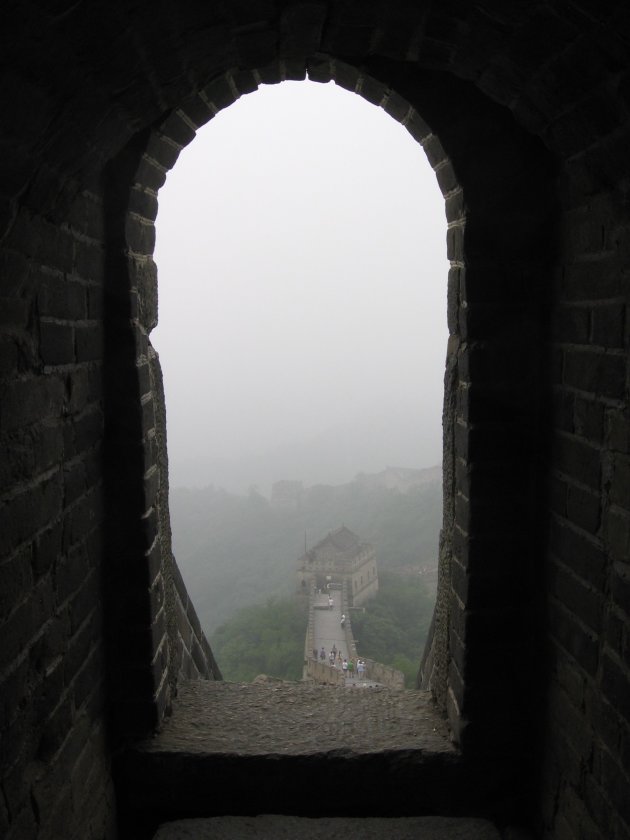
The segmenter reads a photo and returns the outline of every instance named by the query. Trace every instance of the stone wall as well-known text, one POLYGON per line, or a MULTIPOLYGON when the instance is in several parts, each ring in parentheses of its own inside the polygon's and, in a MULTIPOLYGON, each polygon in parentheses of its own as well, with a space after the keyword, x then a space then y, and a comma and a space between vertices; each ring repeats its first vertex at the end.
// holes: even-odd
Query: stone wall
POLYGON ((7 3, 3 9, 2 125, 0 129, 0 260, 2 330, 0 361, 0 580, 1 688, 0 831, 8 837, 114 837, 115 809, 110 757, 125 739, 158 727, 177 688, 178 673, 216 674, 173 565, 168 523, 165 423, 158 365, 148 338, 156 317, 156 268, 152 259, 157 191, 194 131, 243 94, 288 78, 334 81, 382 107, 423 145, 444 194, 447 220, 449 341, 445 381, 444 518, 434 630, 423 673, 467 760, 483 771, 491 761, 515 796, 510 806, 549 840, 626 840, 630 835, 629 613, 630 539, 628 396, 630 190, 629 13, 624 2, 554 4, 299 2, 114 4, 97 1, 89 4, 7 3))
MULTIPOLYGON (((563 171, 561 229, 562 253, 555 280, 549 327, 550 399, 549 542, 546 551, 546 585, 549 644, 544 802, 546 823, 560 825, 567 836, 630 837, 630 800, 627 793, 630 751, 629 623, 630 609, 630 438, 628 430, 628 278, 627 263, 630 216, 623 190, 614 192, 607 183, 582 183, 586 155, 608 171, 616 165, 615 145, 626 132, 615 141, 600 139, 595 148, 577 153, 563 171)), ((604 131, 597 119, 591 130, 604 131)))
POLYGON ((399 670, 379 662, 369 659, 365 659, 366 667, 365 675, 367 679, 372 680, 391 689, 400 690, 404 688, 405 678, 403 673, 399 670))
POLYGON ((0 685, 2 700, 0 723, 2 790, 0 801, 0 834, 11 837, 37 836, 38 827, 45 827, 48 836, 113 837, 115 818, 105 715, 107 653, 103 626, 105 607, 101 594, 106 562, 104 547, 107 513, 103 469, 104 396, 103 373, 103 217, 101 196, 88 190, 76 199, 63 223, 44 218, 25 208, 19 210, 2 242, 3 345, 0 426, 3 454, 0 491, 1 603, 0 685), (93 803, 89 813, 80 804, 88 799, 93 803))

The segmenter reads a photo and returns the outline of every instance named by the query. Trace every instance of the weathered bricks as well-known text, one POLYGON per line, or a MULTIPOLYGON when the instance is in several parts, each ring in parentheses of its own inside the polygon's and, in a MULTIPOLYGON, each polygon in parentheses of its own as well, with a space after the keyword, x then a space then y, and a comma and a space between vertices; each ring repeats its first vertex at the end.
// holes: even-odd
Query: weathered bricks
POLYGON ((381 105, 424 145, 447 197, 449 255, 456 262, 449 285, 450 368, 446 429, 458 467, 443 542, 456 556, 448 579, 451 638, 436 694, 451 697, 452 720, 471 753, 501 737, 507 697, 531 691, 535 736, 543 730, 535 684, 546 678, 549 716, 540 813, 549 840, 628 840, 628 568, 630 537, 628 397, 628 127, 627 10, 623 4, 493 4, 475 4, 289 3, 249 2, 171 9, 138 3, 117 17, 99 3, 87 20, 80 3, 56 17, 6 10, 5 66, 15 65, 3 87, 1 236, 0 442, 8 457, 0 473, 0 559, 3 685, 14 704, 11 729, 0 732, 11 758, 0 795, 0 832, 10 837, 44 836, 97 837, 111 835, 111 787, 102 730, 102 618, 116 622, 118 597, 130 580, 136 589, 126 603, 142 613, 141 648, 150 654, 126 713, 129 732, 158 723, 169 697, 167 635, 175 668, 192 676, 208 676, 214 665, 191 604, 171 563, 164 518, 168 516, 156 429, 163 409, 146 365, 128 372, 147 351, 146 335, 156 321, 155 277, 151 265, 158 189, 181 149, 212 115, 258 85, 293 78, 331 79, 381 105), (547 598, 547 625, 535 622, 547 670, 524 690, 508 660, 527 656, 494 600, 519 612, 533 579, 539 599, 547 598), (502 665, 505 692, 496 691, 473 636, 486 641, 502 626, 490 656, 502 665), (135 135, 136 168, 121 187, 116 155, 135 135), (16 709, 30 701, 26 686, 40 690, 35 726, 28 730, 16 709), (180 636, 169 637, 160 613, 174 596, 180 636), (100 582, 110 574, 116 585, 105 599, 100 582), (55 657, 64 657, 66 670, 60 685, 55 657), (106 477, 100 467, 117 458, 106 477), (109 366, 104 391, 102 360, 109 366), (471 718, 459 727, 462 708, 471 718))

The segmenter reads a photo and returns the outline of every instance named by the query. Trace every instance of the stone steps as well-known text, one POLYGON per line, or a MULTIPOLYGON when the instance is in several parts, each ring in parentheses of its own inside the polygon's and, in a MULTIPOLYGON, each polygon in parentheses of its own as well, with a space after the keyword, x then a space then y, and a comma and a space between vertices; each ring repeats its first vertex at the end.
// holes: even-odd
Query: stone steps
POLYGON ((333 840, 338 837, 347 840, 500 840, 500 834, 488 821, 476 819, 431 817, 378 819, 374 818, 330 818, 312 819, 271 815, 252 817, 226 817, 183 820, 161 825, 154 840, 333 840))
POLYGON ((117 767, 122 821, 131 826, 149 826, 151 833, 141 835, 150 838, 159 824, 179 819, 268 814, 313 818, 408 817, 435 815, 497 817, 497 792, 505 781, 491 765, 481 773, 478 762, 472 774, 450 740, 446 724, 437 713, 428 692, 375 688, 364 690, 300 683, 269 682, 255 685, 200 681, 182 684, 170 718, 160 733, 128 750, 117 767), (133 792, 125 802, 124 791, 133 792))

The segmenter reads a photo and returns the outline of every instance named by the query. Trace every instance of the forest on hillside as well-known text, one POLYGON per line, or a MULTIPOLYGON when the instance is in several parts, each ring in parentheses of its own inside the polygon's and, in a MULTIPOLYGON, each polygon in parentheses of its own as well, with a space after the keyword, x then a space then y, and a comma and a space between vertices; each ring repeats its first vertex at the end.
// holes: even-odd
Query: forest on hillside
POLYGON ((217 488, 170 490, 170 504, 175 556, 205 632, 209 636, 240 609, 255 604, 264 605, 269 598, 281 598, 294 594, 297 561, 306 546, 311 547, 329 532, 344 524, 375 547, 379 571, 412 572, 425 565, 437 565, 438 542, 441 519, 441 482, 438 472, 428 471, 427 480, 406 492, 379 486, 360 480, 336 487, 323 485, 309 489, 297 510, 276 507, 253 488, 247 496, 238 496, 217 488))
POLYGON ((433 611, 434 600, 419 576, 401 575, 384 572, 379 576, 379 591, 377 596, 366 604, 364 612, 352 611, 352 629, 359 655, 394 667, 405 673, 405 684, 408 689, 414 687, 421 657, 427 638, 433 611))
MULTIPOLYGON (((271 598, 264 604, 243 608, 216 630, 210 640, 212 648, 224 678, 231 681, 250 681, 261 674, 288 680, 301 680, 307 617, 305 600, 295 597, 271 598)), ((419 577, 384 572, 381 576, 379 594, 367 603, 363 610, 352 610, 352 626, 359 654, 399 669, 405 674, 406 688, 414 687, 420 659, 426 640, 434 603, 419 577)))

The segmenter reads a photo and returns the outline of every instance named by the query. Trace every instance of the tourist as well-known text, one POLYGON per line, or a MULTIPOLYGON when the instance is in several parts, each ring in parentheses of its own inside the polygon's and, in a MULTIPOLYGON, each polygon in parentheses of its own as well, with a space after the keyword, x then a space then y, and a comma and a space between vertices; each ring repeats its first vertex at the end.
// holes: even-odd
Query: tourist
POLYGON ((351 658, 348 662, 348 676, 351 680, 354 676, 354 672, 355 666, 354 660, 351 658))
POLYGON ((325 649, 323 645, 321 648, 320 654, 320 658, 323 662, 325 660, 326 656, 325 649))
POLYGON ((365 663, 362 659, 358 659, 357 665, 357 669, 358 677, 360 681, 363 681, 364 677, 365 667, 365 663))
POLYGON ((344 657, 342 664, 342 670, 345 677, 347 677, 348 671, 348 662, 344 657))

